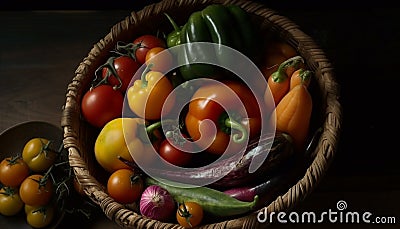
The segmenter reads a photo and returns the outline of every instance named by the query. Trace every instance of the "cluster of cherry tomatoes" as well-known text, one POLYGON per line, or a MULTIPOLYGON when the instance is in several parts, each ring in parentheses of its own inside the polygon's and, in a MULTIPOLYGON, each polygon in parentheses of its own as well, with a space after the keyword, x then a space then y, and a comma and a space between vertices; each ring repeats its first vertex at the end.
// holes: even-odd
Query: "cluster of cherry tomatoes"
POLYGON ((53 220, 57 211, 54 178, 51 173, 59 155, 59 151, 53 149, 52 141, 45 138, 35 137, 25 143, 22 153, 14 156, 10 156, 3 159, 0 164, 0 183, 1 187, 0 194, 0 214, 6 216, 15 216, 24 211, 27 223, 34 228, 42 228, 48 226, 53 220))

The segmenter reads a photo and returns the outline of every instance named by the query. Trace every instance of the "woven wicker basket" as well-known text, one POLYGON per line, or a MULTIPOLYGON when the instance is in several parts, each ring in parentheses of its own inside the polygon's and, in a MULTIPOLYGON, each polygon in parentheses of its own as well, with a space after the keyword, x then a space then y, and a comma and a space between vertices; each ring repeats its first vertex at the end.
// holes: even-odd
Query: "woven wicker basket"
POLYGON ((308 68, 315 73, 314 87, 312 93, 314 105, 312 124, 314 130, 318 127, 322 127, 322 133, 316 141, 316 145, 311 153, 312 157, 308 166, 300 176, 298 182, 263 208, 245 216, 218 222, 202 225, 201 228, 255 228, 269 226, 257 222, 257 215, 258 211, 276 212, 281 211, 287 211, 295 206, 313 191, 323 177, 337 150, 341 126, 341 106, 339 102, 339 86, 335 80, 332 66, 322 50, 315 43, 312 38, 300 30, 299 26, 283 16, 261 4, 249 1, 241 0, 166 0, 148 6, 137 12, 133 12, 122 21, 113 26, 110 32, 93 47, 76 70, 76 74, 67 88, 66 101, 61 122, 64 132, 64 144, 69 153, 69 161, 80 184, 86 194, 93 202, 101 207, 107 217, 123 227, 140 228, 181 228, 176 224, 166 223, 148 219, 116 202, 105 192, 106 175, 103 169, 99 167, 94 158, 93 147, 98 131, 89 125, 81 118, 80 103, 82 97, 93 79, 96 68, 106 61, 110 51, 114 49, 117 41, 130 41, 139 35, 149 32, 153 32, 162 27, 171 28, 162 12, 166 12, 175 18, 178 23, 183 23, 193 11, 199 10, 212 3, 220 3, 225 4, 232 3, 240 6, 255 17, 262 28, 271 30, 294 47, 305 60, 308 68))

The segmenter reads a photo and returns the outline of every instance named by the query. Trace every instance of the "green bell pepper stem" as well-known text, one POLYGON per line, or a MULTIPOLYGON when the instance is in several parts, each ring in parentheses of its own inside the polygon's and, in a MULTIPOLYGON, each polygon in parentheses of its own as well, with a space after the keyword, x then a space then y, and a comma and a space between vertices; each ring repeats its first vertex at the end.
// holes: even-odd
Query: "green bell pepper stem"
POLYGON ((180 31, 180 29, 178 25, 176 23, 167 13, 164 13, 165 17, 166 16, 173 27, 174 29, 174 31, 180 31))
POLYGON ((224 112, 219 118, 219 124, 222 131, 229 134, 231 130, 235 130, 239 132, 240 133, 233 134, 232 137, 233 142, 238 143, 243 143, 248 137, 248 133, 247 129, 233 118, 228 115, 228 113, 224 112))
POLYGON ((248 132, 247 132, 246 128, 245 128, 239 123, 229 118, 225 119, 225 125, 231 129, 233 129, 238 131, 241 133, 235 134, 232 136, 233 142, 238 143, 242 143, 246 140, 248 136, 248 132))
POLYGON ((174 30, 168 34, 166 39, 167 43, 167 45, 169 48, 180 44, 181 43, 180 36, 181 31, 182 27, 179 27, 173 19, 166 13, 163 14, 166 16, 173 27, 174 30))

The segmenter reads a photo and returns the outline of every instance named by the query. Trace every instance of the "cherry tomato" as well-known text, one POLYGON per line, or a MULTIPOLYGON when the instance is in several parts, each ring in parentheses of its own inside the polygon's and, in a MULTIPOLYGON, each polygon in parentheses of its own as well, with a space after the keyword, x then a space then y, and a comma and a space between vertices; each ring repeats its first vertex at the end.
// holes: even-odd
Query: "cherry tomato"
POLYGON ((139 174, 135 173, 132 169, 119 169, 112 173, 109 178, 107 184, 107 188, 108 194, 118 202, 122 204, 129 204, 133 203, 139 199, 144 189, 143 181, 139 174))
POLYGON ((111 63, 107 63, 107 67, 103 67, 102 72, 102 78, 108 77, 108 83, 113 86, 120 86, 119 89, 122 93, 124 93, 129 85, 133 77, 140 66, 138 62, 128 56, 118 56, 118 57, 108 60, 113 62, 111 63), (118 79, 113 73, 114 69, 117 76, 121 79, 121 84, 118 79))
POLYGON ((57 158, 58 154, 52 147, 51 143, 53 142, 48 139, 36 137, 38 138, 33 138, 28 141, 24 146, 22 153, 22 158, 27 164, 32 171, 37 172, 43 172, 49 169, 53 165, 57 158))
POLYGON ((122 93, 118 90, 114 90, 111 85, 100 85, 93 88, 85 93, 82 99, 81 106, 82 113, 84 118, 92 125, 99 128, 103 127, 106 123, 122 115, 123 102, 124 98, 122 93))
POLYGON ((171 69, 173 62, 173 58, 171 53, 166 48, 162 47, 154 47, 149 50, 146 55, 145 61, 147 65, 152 64, 152 66, 151 70, 160 72, 165 73, 166 73, 171 69))
POLYGON ((32 174, 25 179, 21 184, 19 190, 19 194, 21 199, 25 204, 29 205, 38 206, 42 206, 48 204, 53 196, 53 184, 50 178, 40 174, 32 174))
POLYGON ((155 47, 161 47, 166 48, 166 44, 164 40, 156 36, 150 34, 146 34, 136 38, 133 42, 133 44, 139 44, 140 46, 135 50, 136 61, 141 64, 144 64, 146 60, 146 55, 149 50, 155 47))
POLYGON ((203 218, 203 208, 198 203, 194 202, 185 202, 180 204, 179 205, 179 206, 176 213, 176 218, 179 224, 184 227, 187 228, 192 228, 198 226, 201 222, 203 218))
POLYGON ((168 162, 174 165, 179 166, 183 166, 188 165, 192 158, 193 158, 193 154, 191 153, 192 149, 191 145, 187 144, 184 143, 184 139, 181 140, 172 138, 165 138, 161 143, 159 147, 158 151, 161 157, 168 162))
POLYGON ((19 186, 26 177, 28 177, 30 170, 28 164, 19 156, 15 157, 8 157, 3 159, 0 164, 0 181, 4 186, 8 186, 15 187, 19 186))
POLYGON ((26 216, 26 220, 29 225, 34 228, 43 228, 51 224, 55 216, 55 210, 54 206, 50 205, 42 206, 34 206, 25 204, 24 211, 25 209, 26 216))
POLYGON ((8 187, 6 186, 0 189, 0 214, 7 216, 13 216, 19 213, 22 209, 24 205, 18 193, 18 189, 16 188, 8 187))

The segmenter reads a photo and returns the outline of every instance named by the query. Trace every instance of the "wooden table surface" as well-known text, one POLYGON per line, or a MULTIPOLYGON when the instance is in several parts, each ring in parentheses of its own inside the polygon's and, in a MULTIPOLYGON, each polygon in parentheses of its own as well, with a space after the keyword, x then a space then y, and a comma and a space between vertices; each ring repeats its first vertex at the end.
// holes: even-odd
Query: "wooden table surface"
MULTIPOLYGON (((295 22, 320 45, 334 65, 337 78, 340 84, 343 110, 343 131, 338 152, 332 165, 316 190, 293 211, 326 211, 336 208, 336 203, 340 200, 346 201, 349 210, 362 212, 369 211, 375 216, 394 216, 398 224, 382 225, 377 228, 400 228, 400 176, 399 143, 398 88, 399 78, 398 73, 400 42, 400 26, 397 8, 380 5, 376 7, 372 6, 341 8, 313 7, 287 6, 275 3, 269 6, 295 22)), ((49 8, 32 7, 21 11, 16 7, 0 11, 0 132, 18 123, 33 120, 41 120, 60 125, 61 109, 65 101, 66 87, 73 77, 75 69, 96 42, 104 36, 114 24, 125 18, 133 10, 139 9, 143 6, 132 4, 125 8, 122 7, 107 11, 100 8, 49 8)), ((111 228, 117 226, 100 214, 96 220, 74 222, 86 225, 89 228, 111 228)), ((277 224, 273 228, 295 227, 320 228, 319 224, 295 224, 287 225, 277 224)), ((360 228, 357 224, 330 223, 326 228, 360 228)), ((79 220, 71 216, 66 216, 70 223, 79 220)), ((362 224, 362 228, 375 225, 362 224)), ((61 228, 68 228, 62 223, 61 228)))

